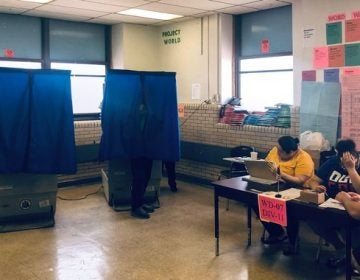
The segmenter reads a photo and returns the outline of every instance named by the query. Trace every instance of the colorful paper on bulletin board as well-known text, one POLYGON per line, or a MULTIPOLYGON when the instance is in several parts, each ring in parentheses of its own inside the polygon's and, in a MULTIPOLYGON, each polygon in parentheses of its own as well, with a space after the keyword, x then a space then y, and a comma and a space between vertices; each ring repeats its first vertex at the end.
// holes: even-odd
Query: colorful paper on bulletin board
POLYGON ((343 68, 342 73, 344 75, 360 75, 360 68, 356 67, 352 67, 354 68, 343 68))
POLYGON ((185 108, 184 104, 178 104, 178 117, 180 118, 184 118, 185 113, 184 110, 184 106, 185 108))
POLYGON ((339 69, 325 69, 324 72, 324 81, 327 82, 334 82, 339 83, 339 69))
POLYGON ((302 80, 305 81, 316 81, 316 70, 310 70, 306 71, 302 71, 302 80))
POLYGON ((328 45, 337 44, 342 43, 342 23, 340 22, 335 22, 333 23, 327 23, 326 26, 326 41, 328 45))
POLYGON ((261 53, 269 53, 270 44, 268 39, 263 39, 261 42, 261 53))
POLYGON ((360 41, 360 19, 352 19, 350 20, 346 20, 345 23, 345 42, 349 42, 360 41))
POLYGON ((330 46, 328 47, 329 51, 329 67, 343 67, 344 65, 344 45, 339 45, 335 46, 330 46))
POLYGON ((282 199, 271 197, 263 194, 259 194, 258 196, 259 216, 262 221, 271 222, 278 224, 279 224, 286 227, 287 225, 287 220, 286 201, 282 199))
POLYGON ((316 68, 324 68, 328 67, 329 62, 328 59, 329 55, 328 51, 328 47, 317 47, 319 48, 314 48, 313 53, 313 67, 316 68))
POLYGON ((360 43, 355 43, 357 44, 349 44, 345 45, 345 66, 356 66, 360 65, 360 43))
POLYGON ((306 81, 302 82, 301 93, 300 118, 300 133, 308 130, 321 132, 331 145, 335 145, 337 139, 338 119, 340 104, 340 84, 332 82, 313 82, 306 81))
POLYGON ((360 80, 360 75, 343 75, 341 81, 342 90, 341 99, 341 138, 352 138, 359 148, 360 142, 360 80))

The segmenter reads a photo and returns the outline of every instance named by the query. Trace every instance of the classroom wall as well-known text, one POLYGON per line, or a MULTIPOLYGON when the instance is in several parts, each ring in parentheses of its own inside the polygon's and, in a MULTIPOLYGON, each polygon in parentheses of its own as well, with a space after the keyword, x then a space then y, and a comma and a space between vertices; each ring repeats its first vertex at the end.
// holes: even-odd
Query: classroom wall
POLYGON ((143 71, 160 71, 160 63, 161 53, 158 48, 158 27, 154 26, 149 26, 134 24, 125 24, 112 25, 112 54, 111 67, 114 69, 123 69, 143 71))
MULTIPOLYGON (((327 16, 338 13, 346 13, 346 18, 350 20, 352 11, 360 10, 359 0, 293 0, 293 44, 294 66, 294 105, 300 105, 302 71, 307 70, 314 70, 312 65, 313 59, 313 48, 316 47, 326 46, 326 30, 327 16), (315 35, 313 41, 304 40, 304 29, 308 29, 313 27, 315 30, 315 35)), ((317 70, 316 73, 317 81, 323 81, 323 70, 317 70)), ((343 42, 345 41, 343 31, 343 42)))
POLYGON ((199 103, 209 99, 213 101, 220 100, 220 96, 227 99, 233 95, 233 65, 231 60, 232 54, 232 17, 228 15, 214 15, 186 21, 160 26, 150 26, 130 24, 117 24, 112 27, 112 69, 122 69, 176 72, 178 99, 178 103, 199 103), (168 39, 173 40, 169 43, 168 39))

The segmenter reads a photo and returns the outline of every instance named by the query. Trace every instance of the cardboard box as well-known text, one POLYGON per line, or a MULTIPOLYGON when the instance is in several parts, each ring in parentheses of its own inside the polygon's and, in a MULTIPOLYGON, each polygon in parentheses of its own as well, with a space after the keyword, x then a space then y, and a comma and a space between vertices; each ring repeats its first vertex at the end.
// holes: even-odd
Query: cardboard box
POLYGON ((325 195, 324 193, 320 193, 312 190, 308 190, 301 190, 299 199, 303 201, 318 204, 322 204, 325 200, 325 195))

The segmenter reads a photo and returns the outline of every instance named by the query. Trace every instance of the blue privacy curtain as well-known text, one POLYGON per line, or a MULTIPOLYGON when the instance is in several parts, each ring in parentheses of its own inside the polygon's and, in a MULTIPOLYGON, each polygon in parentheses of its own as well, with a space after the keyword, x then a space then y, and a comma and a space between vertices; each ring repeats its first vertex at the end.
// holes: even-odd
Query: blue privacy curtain
POLYGON ((10 173, 23 171, 26 166, 26 160, 29 137, 29 126, 28 117, 30 113, 29 101, 30 97, 29 92, 29 76, 27 71, 19 69, 8 69, 0 68, 0 96, 1 100, 0 105, 0 173, 10 173))
POLYGON ((31 94, 30 105, 31 109, 30 118, 30 140, 27 172, 36 173, 48 173, 52 174, 67 173, 76 173, 76 155, 74 131, 74 125, 71 94, 70 71, 60 70, 34 70, 31 74, 31 94))
POLYGON ((110 70, 106 76, 106 81, 102 112, 102 133, 99 156, 100 160, 119 159, 130 159, 143 156, 151 159, 158 160, 176 161, 180 158, 176 87, 175 73, 161 72, 150 72, 122 70, 110 70))
POLYGON ((58 70, 31 70, 0 68, 0 95, 2 102, 0 102, 0 173, 17 173, 21 172, 30 173, 56 174, 61 173, 74 173, 76 169, 76 159, 70 81, 70 72, 58 70))

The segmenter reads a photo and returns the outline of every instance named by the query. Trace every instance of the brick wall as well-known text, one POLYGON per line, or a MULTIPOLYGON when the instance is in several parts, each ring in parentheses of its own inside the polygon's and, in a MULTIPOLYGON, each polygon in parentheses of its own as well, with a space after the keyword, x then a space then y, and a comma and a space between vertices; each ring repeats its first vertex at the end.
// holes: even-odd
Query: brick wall
MULTIPOLYGON (((239 145, 246 145, 254 147, 258 151, 265 152, 270 150, 273 146, 277 144, 277 140, 280 136, 287 135, 298 137, 299 133, 299 107, 295 107, 291 109, 291 128, 262 127, 245 125, 246 126, 233 126, 226 124, 218 123, 219 117, 219 106, 203 104, 199 105, 193 104, 186 104, 184 110, 184 117, 180 119, 181 135, 181 139, 185 141, 210 144, 232 148, 239 145)), ((219 172, 224 167, 191 161, 183 159, 177 165, 177 172, 183 174, 193 176, 207 180, 216 180, 219 172)))
MULTIPOLYGON (((77 146, 79 145, 96 144, 100 143, 101 131, 101 123, 99 119, 95 121, 78 121, 74 122, 75 136, 75 141, 77 146)), ((94 161, 95 162, 78 163, 77 168, 77 173, 70 175, 58 175, 58 183, 70 182, 74 181, 92 179, 101 176, 100 172, 102 168, 107 168, 107 163, 101 163, 94 161)))
MULTIPOLYGON (((181 140, 227 147, 231 148, 238 145, 246 145, 254 147, 255 150, 264 152, 269 150, 277 143, 277 139, 283 135, 299 136, 299 107, 292 108, 291 113, 291 128, 260 127, 256 126, 234 126, 218 123, 219 105, 197 104, 185 104, 185 116, 180 119, 181 140)), ((195 177, 211 181, 216 179, 219 172, 223 167, 219 166, 186 159, 181 159, 176 168, 178 173, 195 177)), ((80 121, 74 123, 76 145, 83 145, 99 143, 101 135, 101 121, 80 121)), ((103 168, 107 169, 107 163, 88 162, 78 164, 78 170, 77 174, 71 175, 62 175, 58 176, 58 181, 62 182, 87 179, 89 178, 100 177, 100 170, 103 168)))

